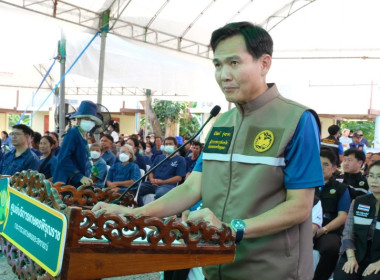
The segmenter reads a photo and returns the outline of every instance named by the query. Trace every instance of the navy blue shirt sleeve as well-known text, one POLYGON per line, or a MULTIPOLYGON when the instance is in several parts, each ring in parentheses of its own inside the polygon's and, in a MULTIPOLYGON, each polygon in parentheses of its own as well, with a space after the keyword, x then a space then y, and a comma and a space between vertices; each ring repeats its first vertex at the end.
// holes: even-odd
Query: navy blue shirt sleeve
POLYGON ((286 189, 299 189, 316 187, 324 185, 324 182, 319 152, 320 144, 320 138, 318 125, 312 113, 306 110, 301 117, 291 141, 288 144, 285 150, 285 154, 284 183, 286 189))
POLYGON ((193 171, 202 172, 203 164, 202 165, 203 161, 203 151, 198 158, 195 165, 193 169, 193 171))
POLYGON ((351 200, 348 187, 347 187, 345 191, 339 200, 337 210, 340 211, 344 211, 348 213, 350 208, 351 200))

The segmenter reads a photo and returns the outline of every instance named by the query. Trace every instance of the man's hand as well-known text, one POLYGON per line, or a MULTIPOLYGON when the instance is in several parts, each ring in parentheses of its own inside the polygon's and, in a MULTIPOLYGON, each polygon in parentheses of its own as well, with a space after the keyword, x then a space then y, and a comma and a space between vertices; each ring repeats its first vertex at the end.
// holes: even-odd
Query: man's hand
POLYGON ((212 226, 216 227, 219 229, 221 228, 223 223, 218 219, 210 209, 206 208, 199 210, 190 212, 190 213, 187 220, 190 221, 202 221, 207 223, 212 226))
POLYGON ((363 275, 363 276, 367 276, 373 274, 377 274, 380 270, 380 261, 379 261, 372 263, 368 265, 368 267, 364 270, 363 275))
POLYGON ((152 179, 152 182, 151 180, 152 185, 157 186, 163 185, 164 183, 164 181, 160 179, 152 179))
POLYGON ((342 270, 346 273, 348 274, 352 274, 353 272, 357 273, 359 266, 355 257, 350 257, 352 258, 348 258, 348 260, 343 266, 342 270))
POLYGON ((85 186, 91 186, 93 183, 93 181, 89 178, 85 176, 83 176, 80 181, 81 184, 85 186))
POLYGON ((132 212, 134 212, 132 208, 128 208, 124 206, 114 204, 110 204, 103 202, 98 202, 92 209, 91 211, 95 213, 96 216, 98 216, 102 214, 107 214, 126 215, 136 215, 132 212))

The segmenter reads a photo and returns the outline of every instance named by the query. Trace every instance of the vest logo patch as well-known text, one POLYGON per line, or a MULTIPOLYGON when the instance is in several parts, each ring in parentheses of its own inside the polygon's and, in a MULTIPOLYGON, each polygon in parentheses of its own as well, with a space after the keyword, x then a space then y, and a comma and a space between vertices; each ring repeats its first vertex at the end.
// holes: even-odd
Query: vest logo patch
POLYGON ((205 145, 203 152, 210 153, 212 153, 227 154, 227 153, 232 142, 233 135, 234 131, 234 127, 213 127, 205 145))
POLYGON ((336 193, 336 189, 330 189, 330 194, 335 194, 336 193))
POLYGON ((357 210, 362 211, 369 212, 370 208, 370 206, 361 204, 359 204, 357 210))
POLYGON ((360 181, 358 184, 360 185, 358 186, 362 186, 361 187, 365 185, 365 182, 364 181, 360 181))
POLYGON ((265 130, 260 132, 259 132, 255 138, 253 144, 255 151, 260 152, 264 152, 270 149, 274 142, 274 134, 269 130, 265 130))
POLYGON ((363 217, 367 218, 369 216, 369 212, 356 211, 355 214, 356 216, 363 217))

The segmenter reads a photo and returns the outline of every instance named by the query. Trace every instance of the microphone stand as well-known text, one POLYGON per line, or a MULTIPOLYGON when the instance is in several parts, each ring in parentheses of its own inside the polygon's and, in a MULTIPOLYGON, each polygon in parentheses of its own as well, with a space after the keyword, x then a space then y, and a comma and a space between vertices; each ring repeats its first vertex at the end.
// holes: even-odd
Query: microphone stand
POLYGON ((136 181, 126 190, 121 194, 121 196, 109 203, 111 204, 115 204, 119 203, 126 194, 127 194, 128 190, 137 185, 143 180, 151 173, 155 170, 161 165, 169 159, 185 146, 197 137, 203 129, 212 118, 218 114, 221 108, 219 106, 215 106, 211 111, 211 113, 209 117, 206 121, 201 127, 196 134, 192 136, 189 140, 178 148, 168 156, 146 172, 145 174, 136 181))

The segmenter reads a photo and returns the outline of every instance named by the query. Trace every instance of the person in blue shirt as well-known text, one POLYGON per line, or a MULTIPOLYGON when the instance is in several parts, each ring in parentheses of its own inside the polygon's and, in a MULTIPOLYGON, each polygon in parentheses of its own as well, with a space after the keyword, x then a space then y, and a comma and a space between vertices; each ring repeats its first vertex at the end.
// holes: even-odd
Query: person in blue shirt
POLYGON ((13 148, 13 146, 11 142, 11 138, 6 131, 2 131, 1 134, 1 145, 2 151, 4 154, 9 151, 13 148))
POLYGON ((190 149, 191 153, 191 156, 189 156, 185 157, 186 162, 187 166, 187 171, 186 178, 189 176, 195 166, 197 160, 202 150, 202 144, 199 142, 195 140, 191 143, 190 149))
POLYGON ((158 136, 155 136, 154 147, 153 145, 152 154, 153 154, 151 158, 151 161, 154 162, 156 156, 161 155, 162 155, 163 152, 161 148, 162 144, 162 138, 158 136))
POLYGON ((105 161, 107 165, 111 166, 115 163, 116 159, 116 157, 114 153, 112 151, 114 139, 113 138, 111 135, 106 134, 101 137, 100 141, 102 153, 101 158, 105 161))
POLYGON ((22 124, 13 126, 11 141, 14 148, 10 151, 3 155, 0 164, 0 175, 13 175, 17 172, 30 169, 33 170, 39 170, 39 160, 37 156, 33 153, 29 147, 30 140, 33 135, 33 130, 27 126, 22 124))
POLYGON ((33 152, 40 158, 42 154, 39 149, 39 145, 41 140, 41 134, 38 132, 34 132, 31 142, 31 147, 30 147, 33 152))
POLYGON ((53 147, 53 152, 55 156, 57 156, 60 150, 59 139, 59 135, 55 132, 49 132, 49 136, 52 137, 55 142, 54 146, 53 147))
POLYGON ((108 173, 106 181, 106 186, 116 191, 123 191, 133 184, 133 183, 139 179, 141 174, 138 165, 134 163, 135 157, 133 149, 130 145, 126 144, 120 148, 119 159, 116 163, 112 165, 108 173))
POLYGON ((93 165, 91 171, 91 178, 93 182, 93 187, 100 188, 104 188, 105 186, 105 181, 107 174, 107 165, 105 161, 100 157, 101 153, 101 146, 97 143, 93 143, 91 146, 90 150, 90 154, 93 165))
MULTIPOLYGON (((153 172, 148 175, 149 181, 142 183, 140 187, 138 198, 138 205, 141 206, 143 205, 143 196, 147 194, 155 194, 155 199, 157 199, 162 196, 163 196, 178 185, 179 181, 180 183, 186 175, 186 166, 185 159, 177 154, 176 154, 160 166, 153 172)), ((168 157, 174 151, 177 144, 177 139, 174 137, 167 137, 164 141, 164 151, 162 155, 158 155, 154 160, 152 168, 154 167, 164 159, 168 157)))
POLYGON ((135 156, 136 159, 135 162, 138 165, 140 169, 144 170, 145 173, 146 171, 146 163, 144 158, 139 152, 139 141, 137 138, 133 137, 129 137, 129 138, 126 143, 131 146, 132 146, 135 156))
POLYGON ((143 157, 146 164, 146 168, 147 170, 145 171, 148 171, 148 164, 150 168, 151 165, 152 166, 151 156, 146 155, 146 150, 147 144, 144 142, 143 141, 139 140, 139 154, 143 157))
POLYGON ((55 143, 54 139, 52 137, 48 136, 43 136, 40 141, 39 148, 41 154, 40 159, 40 165, 39 172, 45 175, 45 178, 50 181, 51 181, 56 168, 58 163, 57 157, 54 154, 53 147, 55 143))
POLYGON ((320 255, 320 258, 314 274, 314 280, 328 280, 333 272, 337 263, 339 256, 339 250, 341 243, 341 237, 351 203, 350 193, 347 185, 340 183, 334 175, 337 168, 337 158, 335 154, 335 151, 328 147, 323 147, 320 152, 320 156, 325 184, 325 185, 316 189, 315 195, 321 200, 323 212, 323 220, 322 227, 318 229, 314 238, 314 249, 319 251, 320 255))
POLYGON ((87 133, 97 125, 101 125, 103 123, 97 114, 97 105, 91 101, 82 101, 77 112, 70 116, 70 118, 76 118, 77 124, 68 131, 65 136, 58 155, 59 168, 57 168, 53 176, 53 183, 60 182, 77 187, 82 185, 89 186, 93 184, 92 180, 90 178, 91 163, 89 157, 89 150, 87 137, 87 133))

